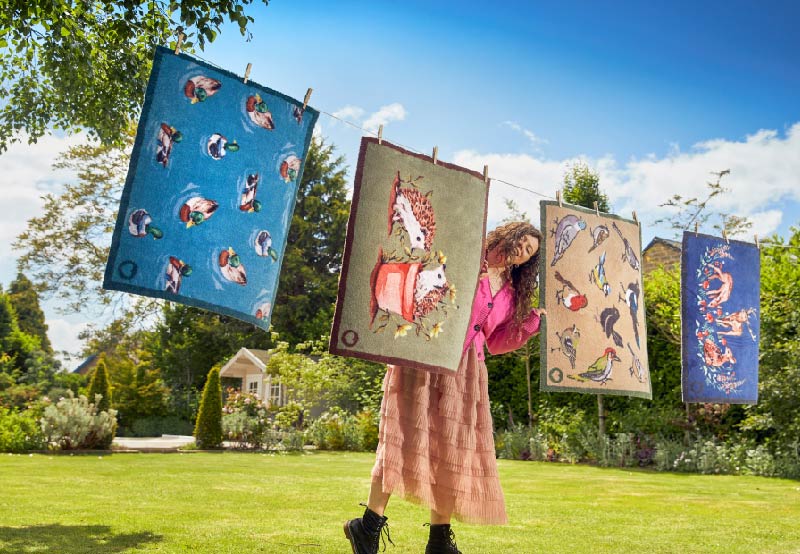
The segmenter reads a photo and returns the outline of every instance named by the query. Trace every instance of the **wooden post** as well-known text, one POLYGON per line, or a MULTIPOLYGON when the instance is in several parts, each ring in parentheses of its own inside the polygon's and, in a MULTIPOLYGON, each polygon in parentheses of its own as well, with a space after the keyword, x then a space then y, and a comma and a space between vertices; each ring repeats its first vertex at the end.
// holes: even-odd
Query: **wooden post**
POLYGON ((598 406, 599 428, 600 437, 605 435, 605 416, 604 409, 603 394, 597 394, 598 406))
POLYGON ((529 430, 532 430, 533 419, 532 404, 532 396, 531 373, 531 367, 530 360, 531 350, 530 341, 526 342, 525 355, 526 376, 527 380, 528 398, 528 422, 529 430))

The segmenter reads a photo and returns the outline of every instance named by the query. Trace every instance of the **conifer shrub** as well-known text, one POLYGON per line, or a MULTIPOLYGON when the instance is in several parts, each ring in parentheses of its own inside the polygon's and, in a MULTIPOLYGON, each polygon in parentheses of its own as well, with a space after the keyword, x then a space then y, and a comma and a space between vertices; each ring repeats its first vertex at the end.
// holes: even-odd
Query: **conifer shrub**
POLYGON ((223 439, 222 420, 222 393, 218 366, 210 370, 204 387, 194 432, 195 442, 199 449, 214 449, 221 448, 223 439))

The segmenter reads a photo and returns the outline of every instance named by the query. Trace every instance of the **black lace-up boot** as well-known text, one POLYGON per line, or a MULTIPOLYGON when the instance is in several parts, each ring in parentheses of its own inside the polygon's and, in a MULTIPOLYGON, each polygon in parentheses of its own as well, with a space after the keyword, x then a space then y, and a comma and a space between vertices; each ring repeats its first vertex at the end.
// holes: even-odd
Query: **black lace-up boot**
POLYGON ((394 545, 390 537, 387 519, 385 516, 381 516, 369 509, 365 504, 360 504, 366 508, 364 514, 361 518, 357 518, 346 521, 344 525, 344 533, 350 542, 354 554, 377 554, 379 543, 383 534, 383 549, 385 552, 387 539, 390 544, 394 545))
POLYGON ((455 535, 449 524, 441 524, 439 525, 430 525, 430 531, 429 540, 424 554, 463 554, 458 549, 455 540, 455 535))

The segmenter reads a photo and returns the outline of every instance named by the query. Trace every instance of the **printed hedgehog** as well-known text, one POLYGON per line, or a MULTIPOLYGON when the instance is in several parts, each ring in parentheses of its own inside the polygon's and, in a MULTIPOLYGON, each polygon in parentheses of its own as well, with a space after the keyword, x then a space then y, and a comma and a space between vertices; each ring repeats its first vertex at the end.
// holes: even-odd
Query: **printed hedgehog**
POLYGON ((401 187, 402 180, 398 171, 393 184, 389 204, 389 212, 388 231, 391 235, 393 223, 399 221, 409 237, 412 249, 417 248, 430 253, 436 229, 435 218, 430 198, 431 192, 425 194, 413 187, 401 187))

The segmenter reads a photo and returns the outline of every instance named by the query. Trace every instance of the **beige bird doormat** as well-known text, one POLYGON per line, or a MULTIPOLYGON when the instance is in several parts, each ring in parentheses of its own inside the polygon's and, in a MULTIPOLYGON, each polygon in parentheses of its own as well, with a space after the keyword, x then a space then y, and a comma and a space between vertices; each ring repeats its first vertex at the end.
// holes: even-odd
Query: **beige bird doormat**
POLYGON ((548 310, 541 331, 541 390, 623 395, 652 398, 646 341, 645 310, 642 296, 641 237, 639 224, 634 221, 584 208, 550 201, 541 201, 541 230, 545 236, 540 264, 540 304, 548 310))
POLYGON ((335 354, 434 371, 455 371, 459 366, 480 270, 487 212, 488 184, 480 173, 407 151, 397 146, 370 138, 362 138, 329 351, 335 354))

